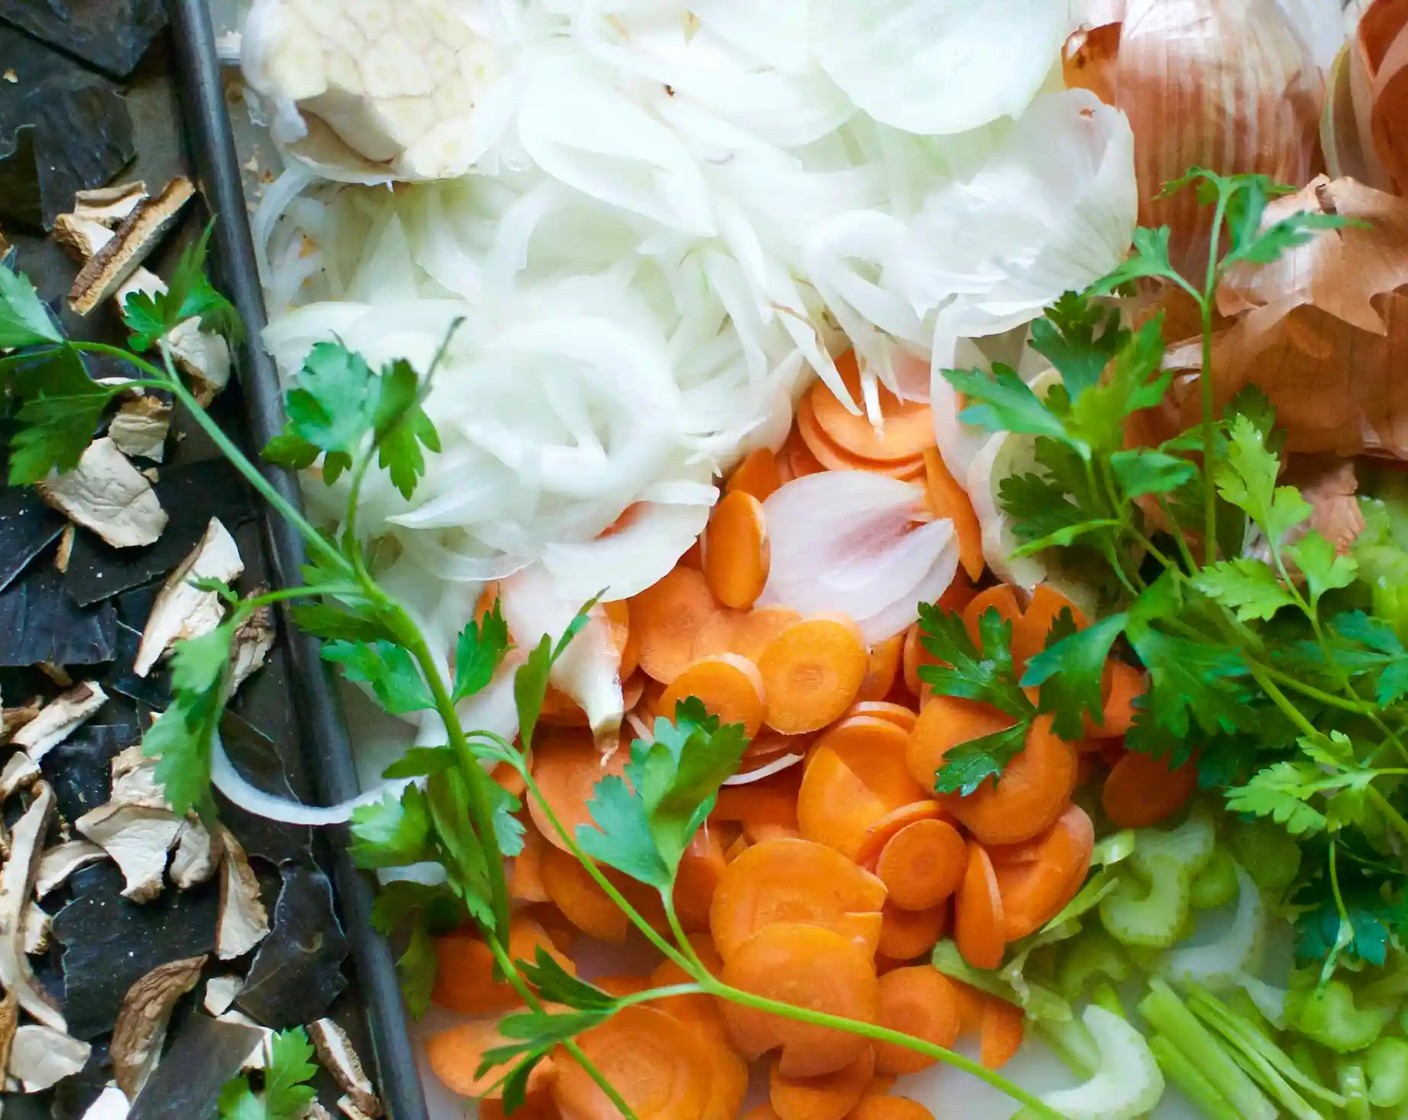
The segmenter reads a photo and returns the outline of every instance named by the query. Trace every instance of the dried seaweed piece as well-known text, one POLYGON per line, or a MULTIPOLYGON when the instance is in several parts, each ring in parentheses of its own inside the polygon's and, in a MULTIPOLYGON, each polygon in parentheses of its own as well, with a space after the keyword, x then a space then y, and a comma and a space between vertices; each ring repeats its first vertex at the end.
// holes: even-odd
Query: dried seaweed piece
POLYGON ((27 1093, 40 1092, 50 1088, 62 1079, 80 1072, 86 1064, 91 1048, 89 1044, 76 1039, 61 1031, 42 1025, 27 1024, 16 1029, 6 1072, 20 1081, 27 1093))
POLYGON ((270 928, 268 913, 264 905, 259 882, 252 869, 243 848, 233 834, 223 827, 219 833, 222 852, 220 886, 220 903, 216 937, 216 956, 222 960, 230 960, 242 956, 254 948, 268 935, 270 928))
POLYGON ((173 227, 185 206, 194 195, 194 187, 189 179, 178 175, 158 195, 142 200, 116 230, 111 239, 83 267, 73 282, 67 301, 70 309, 80 315, 88 315, 102 302, 113 295, 155 249, 162 239, 173 227))
POLYGON ((124 78, 134 70, 153 39, 166 23, 166 12, 161 0, 66 0, 61 4, 46 0, 11 0, 0 19, 116 78, 124 78))
POLYGON ((139 735, 135 726, 104 724, 86 724, 68 740, 48 753, 40 764, 46 779, 54 790, 60 813, 66 820, 72 821, 108 802, 111 790, 111 763, 114 758, 138 739, 139 735))
POLYGON ((35 880, 36 897, 42 899, 60 886, 73 874, 81 868, 108 857, 104 849, 83 838, 62 843, 44 852, 40 859, 35 880))
POLYGON ((193 989, 207 957, 198 956, 165 964, 146 974, 128 990, 117 1018, 111 1045, 111 1053, 116 1081, 130 1099, 136 1099, 159 1062, 171 1015, 179 998, 193 989))
POLYGON ((67 738, 101 708, 108 698, 101 686, 90 681, 77 685, 63 693, 42 708, 37 716, 15 733, 11 742, 27 751, 31 759, 37 761, 67 738))
POLYGON ((10 857, 0 869, 0 986, 15 991, 21 1007, 38 1022, 59 1032, 67 1031, 65 1018, 53 996, 37 982, 24 950, 23 915, 32 895, 41 849, 41 842, 55 808, 55 797, 46 783, 39 782, 34 785, 34 799, 12 831, 10 857))
POLYGON ((125 548, 153 544, 160 536, 169 519, 149 481, 138 471, 109 438, 103 437, 93 442, 83 454, 74 470, 61 476, 55 472, 35 486, 46 502, 114 547, 125 548))
POLYGON ((330 1072, 360 1113, 370 1118, 382 1116, 382 1105, 346 1032, 331 1019, 325 1018, 310 1023, 307 1028, 308 1034, 324 1067, 330 1072))
POLYGON ((178 1031, 164 1061, 160 1064, 143 1091, 133 1103, 128 1120, 191 1120, 215 1115, 218 1095, 224 1085, 241 1070, 244 1057, 261 1041, 259 1029, 220 1021, 198 1013, 190 1017, 178 1031))
MULTIPOLYGON (((216 792, 221 818, 240 839, 248 854, 277 865, 289 862, 312 863, 312 835, 309 829, 290 826, 250 813, 216 792)), ((291 784, 277 745, 236 713, 228 711, 222 716, 220 731, 223 745, 238 770, 260 789, 284 797, 296 798, 297 792, 291 784)))
POLYGON ((31 487, 6 487, 0 490, 0 591, 4 590, 18 575, 64 531, 67 521, 62 515, 48 506, 31 487))
MULTIPOLYGON (((16 82, 0 82, 0 215, 36 229, 48 229, 57 214, 70 204, 76 190, 109 182, 135 155, 132 122, 118 87, 25 34, 0 24, 0 58, 16 75, 16 82)), ((14 5, 4 6, 7 18, 14 5)))
POLYGON ((253 1018, 276 1029, 307 1023, 321 1017, 347 984, 340 967, 347 954, 346 941, 333 906, 331 886, 325 875, 316 869, 287 865, 279 868, 284 882, 275 907, 273 928, 259 950, 236 1002, 238 1007, 253 1018))
POLYGON ((173 405, 156 395, 144 394, 122 404, 109 422, 108 434, 120 451, 127 456, 144 458, 157 462, 163 462, 173 414, 173 405))
POLYGON ((0 593, 0 667, 27 667, 46 662, 74 666, 101 664, 111 660, 116 636, 117 614, 110 602, 83 609, 75 603, 64 585, 65 576, 48 564, 30 570, 0 593))
POLYGON ((139 676, 146 676, 157 661, 176 641, 201 636, 215 629, 223 619, 225 605, 217 593, 192 586, 192 581, 199 578, 212 578, 230 582, 243 573, 244 566, 234 539, 218 518, 211 518, 204 534, 194 550, 170 575, 155 600, 134 665, 134 672, 139 676))

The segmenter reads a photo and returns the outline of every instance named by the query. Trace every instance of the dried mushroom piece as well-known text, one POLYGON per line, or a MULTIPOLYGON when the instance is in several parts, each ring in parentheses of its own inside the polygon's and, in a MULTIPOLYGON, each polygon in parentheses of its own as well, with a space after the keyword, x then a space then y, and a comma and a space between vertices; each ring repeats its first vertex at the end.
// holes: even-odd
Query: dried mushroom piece
POLYGON ((149 196, 145 181, 137 181, 106 186, 75 192, 72 217, 95 222, 104 226, 115 229, 149 196))
POLYGON ((50 915, 32 902, 25 908, 23 919, 23 942, 26 955, 37 955, 46 951, 50 942, 52 927, 52 920, 50 915))
POLYGON ((224 604, 217 593, 196 588, 190 581, 202 578, 212 578, 227 581, 235 580, 243 571, 243 563, 234 539, 218 518, 211 518, 202 538, 194 550, 168 578, 156 598, 145 628, 134 666, 135 674, 146 677, 160 658, 176 641, 201 636, 215 629, 224 618, 224 604))
POLYGON ((118 1086, 111 1084, 104 1089, 83 1114, 82 1120, 126 1120, 130 1111, 130 1105, 126 1096, 118 1086))
POLYGON ((219 833, 222 852, 219 907, 216 937, 216 956, 222 960, 230 960, 244 955, 265 939, 270 929, 268 912, 262 901, 259 883, 238 840, 227 830, 222 828, 219 833))
POLYGON ((0 803, 6 801, 15 793, 31 785, 40 777, 42 772, 31 756, 22 750, 13 753, 0 770, 0 803))
POLYGON ((373 1120, 380 1113, 368 1113, 360 1107, 355 1099, 348 1095, 344 1095, 338 1099, 337 1106, 340 1112, 350 1120, 373 1120))
POLYGON ((179 889, 186 890, 198 884, 209 880, 214 874, 220 858, 220 849, 215 839, 199 820, 187 818, 183 823, 177 836, 169 870, 172 880, 179 889))
POLYGON ((65 1033, 43 1025, 27 1024, 16 1029, 11 1049, 7 1073, 19 1081, 26 1093, 42 1092, 63 1079, 78 1073, 83 1069, 91 1052, 91 1044, 73 1038, 65 1033))
POLYGON ((33 801, 13 829, 10 844, 10 855, 0 872, 0 985, 8 992, 13 991, 22 1009, 40 1023, 60 1033, 67 1029, 65 1019, 54 998, 36 979, 24 950, 24 913, 32 895, 44 835, 55 808, 55 794, 46 782, 35 782, 33 801))
POLYGON ((110 438, 104 437, 93 442, 83 454, 75 470, 63 475, 53 474, 35 486, 44 500, 79 525, 89 529, 115 549, 153 544, 160 536, 168 519, 149 482, 122 453, 110 438))
POLYGON ((202 1002, 204 1009, 213 1016, 218 1016, 227 1012, 233 1004, 235 998, 244 981, 241 977, 233 975, 211 977, 206 984, 202 1002))
MULTIPOLYGON (((216 332, 201 330, 199 317, 193 317, 178 324, 167 333, 165 341, 177 366, 190 380, 193 393, 202 404, 208 404, 228 383, 231 372, 231 360, 228 342, 216 332)), ((161 278, 141 267, 128 280, 115 294, 118 304, 124 303, 129 295, 139 292, 154 296, 168 290, 161 278)))
POLYGON ((7 1071, 14 1039, 19 1023, 19 1006, 16 992, 8 989, 0 1003, 0 1072, 7 1071))
POLYGON ((236 691, 255 672, 264 665, 275 641, 275 629, 272 610, 266 605, 258 608, 235 632, 231 660, 231 692, 236 691))
POLYGON ((54 747, 60 744, 101 708, 108 698, 101 686, 94 682, 85 682, 68 690, 43 707, 37 716, 12 736, 12 743, 24 749, 32 760, 39 761, 54 747))
POLYGON ((34 885, 36 897, 42 899, 65 882, 75 871, 108 857, 105 850, 87 840, 77 839, 62 843, 44 852, 40 859, 34 885))
POLYGON ((383 1111, 381 1103, 346 1032, 331 1019, 323 1018, 308 1025, 307 1031, 322 1064, 329 1071, 360 1114, 371 1118, 380 1117, 383 1111))
POLYGON ((132 985, 124 998, 114 1031, 110 1049, 115 1079, 130 1100, 135 1099, 159 1062, 171 1015, 178 1000, 195 987, 206 959, 204 955, 168 963, 153 970, 132 985))
POLYGON ((68 297, 69 309, 80 315, 88 315, 103 301, 113 295, 150 254, 176 221, 185 205, 194 196, 194 186, 188 178, 177 176, 158 195, 141 201, 117 229, 108 243, 84 265, 75 279, 68 297))
POLYGON ((74 824, 79 833, 105 850, 117 864, 126 880, 122 895, 135 902, 149 901, 161 892, 168 856, 185 822, 168 808, 155 778, 155 761, 144 758, 139 745, 124 750, 112 760, 113 784, 109 802, 80 817, 74 824))
POLYGON ((43 700, 36 695, 22 707, 0 709, 0 744, 7 744, 11 742, 15 733, 37 716, 42 708, 43 700))
POLYGON ((125 455, 145 458, 158 462, 163 461, 173 413, 172 405, 156 396, 142 395, 122 404, 109 423, 108 435, 125 455))

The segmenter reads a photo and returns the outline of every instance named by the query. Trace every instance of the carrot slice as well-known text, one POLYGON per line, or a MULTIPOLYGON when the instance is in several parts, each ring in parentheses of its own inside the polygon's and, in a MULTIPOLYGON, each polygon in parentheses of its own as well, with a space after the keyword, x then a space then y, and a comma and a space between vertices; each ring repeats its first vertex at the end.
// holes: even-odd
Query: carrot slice
POLYGON ((735 636, 740 622, 749 612, 731 610, 724 608, 717 611, 704 621, 695 635, 691 651, 693 660, 724 653, 735 652, 735 636))
POLYGON ((770 552, 766 521, 761 502, 750 494, 739 491, 725 496, 713 510, 704 534, 703 549, 704 573, 709 589, 721 605, 737 609, 750 608, 761 593, 767 581, 770 562, 770 552))
POLYGON ((960 565, 951 583, 938 600, 939 607, 948 612, 961 614, 977 593, 974 583, 960 565))
POLYGON ((1122 661, 1112 658, 1106 665, 1102 724, 1095 733, 1100 737, 1115 737, 1125 735, 1133 725, 1136 712, 1135 700, 1145 692, 1147 685, 1144 675, 1140 670, 1122 661))
MULTIPOLYGON (((509 1044, 510 1040, 499 1032, 499 1019, 495 1017, 471 1020, 432 1034, 426 1040, 426 1054, 432 1071, 451 1091, 466 1097, 483 1098, 511 1068, 511 1063, 494 1067, 481 1076, 477 1072, 486 1052, 492 1049, 509 1044)), ((554 1078, 557 1072, 554 1061, 549 1059, 535 1068, 529 1079, 530 1092, 535 1091, 554 1078)))
POLYGON ((725 485, 725 493, 729 494, 740 491, 751 495, 760 502, 764 501, 781 486, 782 482, 776 455, 769 448, 761 448, 748 453, 730 475, 725 485))
POLYGON ((874 1048, 866 1045, 850 1063, 835 1072, 807 1078, 788 1078, 781 1073, 777 1062, 772 1063, 769 1078, 769 1094, 771 1105, 780 1120, 842 1120, 859 1101, 872 1080, 875 1066, 874 1048))
MULTIPOLYGON (((651 1005, 669 1014, 695 1031, 726 1046, 728 1036, 718 1001, 715 997, 702 993, 691 993, 652 1001, 651 1005)), ((693 977, 673 961, 665 960, 650 975, 650 986, 656 988, 692 983, 693 977)), ((690 939, 710 972, 717 973, 722 967, 722 962, 708 939, 696 936, 690 939)))
POLYGON ((981 578, 986 566, 983 549, 981 526, 971 500, 966 491, 951 474, 937 448, 931 447, 923 451, 927 492, 931 508, 936 516, 952 520, 959 547, 960 564, 965 574, 974 581, 981 578))
MULTIPOLYGON (((942 1047, 950 1047, 958 1037, 960 1026, 959 1005, 948 979, 930 965, 897 968, 879 979, 881 1025, 942 1047)), ((875 1068, 879 1073, 898 1075, 916 1073, 933 1065, 935 1060, 893 1043, 875 1043, 875 1068)))
POLYGON ((1045 832, 1013 850, 993 846, 989 851, 1003 904, 1004 939, 1010 943, 1035 932, 1056 916, 1079 890, 1088 872, 1094 845, 1094 830, 1089 817, 1079 806, 1070 805, 1045 832))
POLYGON ((609 775, 622 775, 629 758, 628 749, 618 749, 607 756, 602 753, 588 731, 556 728, 535 742, 532 760, 532 773, 542 795, 542 802, 533 797, 528 798, 529 814, 541 835, 551 846, 566 851, 566 843, 548 818, 548 808, 574 839, 579 826, 593 824, 587 805, 593 798, 596 784, 609 775))
POLYGON ((687 930, 707 930, 709 910, 715 891, 727 865, 724 855, 724 850, 716 831, 706 826, 696 833, 681 858, 675 883, 673 898, 678 916, 687 930))
POLYGON ((734 822, 797 827, 796 786, 787 780, 789 773, 746 785, 721 787, 714 810, 710 817, 710 822, 734 822))
MULTIPOLYGON (((456 932, 435 938, 437 968, 431 999, 436 1005, 461 1014, 478 1015, 501 1011, 517 1006, 522 999, 509 984, 494 978, 494 958, 489 948, 478 935, 467 932, 456 932)), ((575 967, 569 959, 558 953, 545 931, 534 921, 522 915, 514 915, 509 926, 508 953, 513 960, 533 960, 539 947, 549 953, 569 972, 575 973, 575 967)))
POLYGON ((901 704, 883 700, 861 700, 852 706, 843 717, 844 722, 856 717, 868 717, 882 720, 894 724, 907 734, 912 730, 917 718, 917 713, 911 708, 901 704))
POLYGON ((809 395, 802 400, 797 409, 796 429, 815 458, 827 469, 842 471, 865 471, 908 481, 916 480, 923 476, 924 464, 922 453, 895 460, 878 459, 858 455, 839 444, 828 435, 817 420, 814 399, 809 395))
POLYGON ((899 727, 887 721, 863 716, 846 721, 819 740, 805 769, 797 801, 797 824, 802 835, 836 849, 851 859, 855 859, 872 825, 892 811, 924 799, 926 792, 913 781, 906 764, 907 735, 899 727))
POLYGON ((1025 747, 1011 761, 995 784, 988 782, 969 796, 951 800, 945 803, 954 816, 983 844, 1014 844, 1038 835, 1060 816, 1075 790, 1078 773, 1078 754, 1074 746, 1053 734, 1050 717, 1042 717, 1033 724, 1027 735, 1025 747))
POLYGON ((651 985, 648 978, 625 974, 615 974, 596 978, 592 980, 593 984, 614 997, 625 998, 639 994, 650 989, 651 985))
POLYGON ((760 607, 747 612, 739 619, 732 635, 731 651, 756 663, 771 643, 788 630, 802 621, 802 616, 791 609, 780 607, 760 607))
POLYGON ((865 676, 868 660, 867 650, 854 627, 835 619, 815 618, 793 625, 772 641, 756 661, 764 682, 767 701, 766 725, 787 735, 815 731, 834 721, 853 703, 865 676))
POLYGON ((868 870, 873 870, 881 852, 892 837, 902 829, 915 822, 942 818, 944 814, 939 804, 931 799, 921 799, 890 811, 867 826, 861 844, 854 857, 856 863, 868 870))
POLYGON ((619 941, 625 938, 629 925, 627 917, 593 879, 575 857, 554 847, 549 847, 544 852, 542 864, 543 881, 550 898, 570 923, 587 935, 606 941, 619 941))
POLYGON ((741 1120, 782 1120, 770 1103, 763 1103, 756 1106, 745 1113, 741 1120))
POLYGON ((937 771, 942 765, 947 752, 959 744, 997 732, 1011 725, 1013 721, 997 709, 977 702, 936 695, 921 710, 909 737, 906 752, 907 765, 914 780, 926 791, 934 791, 937 771))
POLYGON ((762 676, 753 663, 735 654, 721 653, 695 661, 677 675, 667 687, 660 701, 660 713, 668 716, 675 712, 678 702, 690 697, 698 698, 710 714, 718 717, 723 725, 742 724, 748 737, 755 735, 761 725, 765 708, 762 676))
POLYGON ((544 903, 550 901, 542 881, 541 861, 546 842, 535 827, 525 828, 523 840, 524 846, 520 854, 510 860, 510 879, 511 897, 516 901, 532 903, 544 903))
POLYGON ((875 1095, 865 1097, 849 1115, 846 1120, 935 1120, 934 1114, 927 1108, 909 1098, 875 1095))
MULTIPOLYGON (((853 942, 835 931, 818 925, 781 921, 764 926, 726 958, 721 977, 724 983, 756 995, 867 1023, 875 1022, 879 1012, 879 985, 870 956, 853 942)), ((785 1018, 730 1002, 721 1007, 735 1048, 751 1061, 776 1048, 781 1050, 777 1068, 788 1078, 820 1076, 847 1066, 870 1043, 856 1035, 785 1018)))
MULTIPOLYGON (((544 1080, 541 1086, 529 1093, 520 1107, 512 1113, 512 1120, 561 1120, 561 1115, 551 1097, 550 1084, 549 1080, 544 1080)), ((509 1115, 501 1099, 481 1099, 477 1105, 477 1120, 509 1120, 509 1115)), ((535 1067, 534 1076, 539 1071, 535 1067)))
POLYGON ((864 944, 867 955, 873 954, 879 934, 879 912, 884 901, 884 888, 880 881, 831 848, 801 839, 768 841, 751 846, 728 865, 716 889, 710 910, 710 927, 717 949, 726 962, 759 930, 776 923, 812 923, 864 944))
POLYGON ((899 830, 884 847, 877 860, 876 873, 888 890, 887 901, 897 907, 909 910, 924 910, 938 906, 956 892, 963 879, 967 860, 965 843, 959 833, 945 820, 932 819, 915 822, 899 830))
POLYGON ((630 627, 638 635, 640 667, 655 680, 667 684, 692 661, 695 634, 718 609, 702 573, 690 568, 676 567, 661 580, 629 601, 630 627))
MULTIPOLYGON (((634 1004, 619 1011, 603 1023, 582 1033, 577 1040, 584 1054, 616 1089, 640 1120, 705 1120, 711 1094, 710 1079, 714 1067, 707 1042, 698 1038, 686 1026, 658 1009, 634 1004)), ((597 1084, 576 1061, 562 1058, 551 1092, 561 1111, 575 1120, 619 1120, 620 1113, 597 1084)))
POLYGON ((857 695, 859 701, 881 702, 892 691, 899 669, 905 635, 900 634, 876 643, 870 648, 866 674, 857 695))
POLYGON ((1024 1014, 1022 1009, 1004 1000, 989 996, 985 1003, 980 1026, 980 1060, 985 1067, 995 1070, 1000 1069, 1008 1063, 1021 1046, 1024 1035, 1024 1014))
POLYGON ((1110 770, 1101 792, 1101 805, 1110 822, 1118 828, 1145 828, 1165 821, 1181 810, 1196 792, 1198 780, 1196 764, 1191 761, 1177 768, 1170 768, 1167 758, 1156 758, 1130 750, 1110 770))
POLYGON ((865 413, 862 401, 861 376, 855 356, 853 351, 837 360, 837 369, 854 403, 861 404, 862 412, 852 413, 824 382, 817 381, 808 392, 807 399, 817 424, 832 442, 856 457, 883 462, 909 461, 935 445, 932 412, 926 403, 901 400, 883 385, 877 385, 879 411, 883 423, 877 427, 865 413))
POLYGON ((1011 648, 1015 664, 1023 665, 1033 656, 1045 648, 1050 629, 1063 611, 1071 611, 1077 630, 1089 627, 1089 620, 1085 613, 1064 595, 1049 584, 1042 583, 1033 590, 1031 599, 1024 613, 1014 621, 1011 648))
POLYGON ((989 588, 977 594, 963 610, 962 615, 965 627, 971 639, 975 644, 980 645, 979 619, 989 610, 996 610, 1004 620, 1015 623, 1023 613, 1015 591, 1010 585, 1000 584, 989 588))
POLYGON ((904 962, 928 955, 950 927, 951 915, 949 905, 942 905, 926 910, 903 910, 887 903, 882 912, 882 925, 877 952, 890 960, 904 962))
POLYGON ((779 463, 783 472, 784 482, 824 471, 826 469, 808 447, 797 427, 794 426, 779 455, 779 463))
POLYGON ((955 902, 955 942, 963 958, 975 968, 996 969, 1001 963, 1005 947, 1003 933, 1004 920, 1002 900, 993 866, 984 848, 975 841, 970 841, 967 868, 955 902))
POLYGON ((916 697, 923 697, 927 688, 920 679, 919 670, 923 666, 937 664, 937 660, 922 644, 922 632, 919 624, 914 624, 906 631, 902 653, 903 679, 908 690, 916 697))
POLYGON ((985 993, 961 981, 950 979, 959 1010, 960 1020, 960 1035, 981 1030, 982 1020, 990 997, 985 993))

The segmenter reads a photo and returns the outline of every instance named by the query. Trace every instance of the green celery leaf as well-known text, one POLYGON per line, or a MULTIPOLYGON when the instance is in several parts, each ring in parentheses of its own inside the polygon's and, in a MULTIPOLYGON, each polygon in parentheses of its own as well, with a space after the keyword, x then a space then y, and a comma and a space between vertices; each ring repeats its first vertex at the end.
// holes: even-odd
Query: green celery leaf
POLYGON ((216 1103, 219 1120, 268 1120, 268 1114, 262 1101, 249 1084, 247 1077, 241 1075, 232 1079, 222 1087, 216 1103))
POLYGON ((498 783, 492 781, 488 788, 492 810, 492 820, 496 841, 500 854, 510 858, 520 854, 524 847, 525 826, 517 815, 522 807, 520 798, 498 783))
POLYGON ((620 1000, 601 989, 567 972, 553 955, 540 945, 536 947, 534 961, 520 960, 519 967, 522 975, 535 988, 542 999, 578 1010, 592 1010, 615 1009, 620 1000))
POLYGON ((1124 419, 1132 413, 1158 405, 1167 393, 1172 379, 1170 373, 1161 371, 1164 347, 1161 316, 1149 321, 1127 339, 1112 361, 1107 377, 1072 404, 1069 430, 1088 446, 1105 455, 1113 454, 1124 448, 1124 419))
POLYGON ((1031 389, 1012 368, 996 362, 991 375, 978 370, 945 370, 942 375, 957 389, 967 397, 970 403, 960 414, 961 421, 995 432, 1012 432, 1036 434, 1064 442, 1069 440, 1064 424, 1031 389))
POLYGON ((1322 597, 1329 591, 1349 587, 1358 576, 1358 564, 1352 555, 1340 556, 1333 545, 1320 533, 1311 530, 1297 543, 1289 547, 1287 551, 1305 577, 1310 593, 1311 606, 1318 606, 1322 597))
POLYGON ((429 809, 424 792, 412 783, 403 790, 399 799, 389 792, 379 801, 353 810, 350 827, 354 839, 348 852, 357 866, 366 869, 388 868, 432 860, 435 856, 431 845, 432 827, 429 809))
POLYGON ((1239 621, 1269 620, 1283 607, 1294 605, 1295 600, 1276 572, 1267 564, 1255 559, 1243 558, 1218 562, 1202 569, 1192 581, 1197 590, 1232 611, 1239 621))
POLYGON ((1019 721, 1029 721, 1034 712, 1033 706, 1017 681, 1011 654, 1011 625, 994 610, 986 611, 980 622, 981 652, 970 638, 961 617, 932 604, 920 604, 921 645, 942 664, 925 666, 920 669, 920 678, 940 694, 989 704, 1019 721))
MULTIPOLYGON (((1328 633, 1333 641, 1332 654, 1336 663, 1355 677, 1376 673, 1375 692, 1377 702, 1384 708, 1408 696, 1408 653, 1394 629, 1388 624, 1361 611, 1342 612, 1329 621, 1328 633)), ((1323 661, 1323 651, 1312 642, 1296 648, 1304 655, 1323 661)))
POLYGON ((355 454, 371 427, 377 401, 372 371, 362 356, 335 342, 320 342, 313 346, 296 377, 294 387, 286 395, 285 407, 288 415, 287 433, 302 439, 324 452, 355 454))
POLYGON ((474 918, 484 927, 494 929, 497 921, 494 907, 488 860, 499 858, 497 851, 491 856, 486 850, 487 837, 481 840, 472 824, 468 778, 458 768, 431 774, 425 782, 425 795, 436 839, 441 849, 441 861, 447 869, 449 883, 474 918))
POLYGON ((963 796, 971 796, 989 777, 997 784, 1007 765, 1024 749, 1030 724, 1021 722, 999 731, 954 746, 945 753, 943 763, 936 772, 934 789, 938 794, 957 793, 963 796))
POLYGON ((0 350, 64 342, 63 335, 56 327, 47 308, 26 276, 0 264, 0 350))
POLYGON ((1133 249, 1129 257, 1112 271, 1091 286, 1089 294, 1099 296, 1109 295, 1134 280, 1145 277, 1172 279, 1178 276, 1171 263, 1169 254, 1170 230, 1165 226, 1158 229, 1136 228, 1133 237, 1133 249))
POLYGON ((314 1048, 301 1026, 275 1033, 269 1043, 269 1054, 264 1071, 264 1098, 272 1120, 298 1120, 315 1097, 315 1090, 308 1083, 318 1074, 318 1067, 313 1062, 314 1048))
POLYGON ((1154 450, 1127 450, 1113 453, 1109 458, 1111 470, 1125 497, 1131 499, 1145 494, 1166 493, 1184 486, 1194 478, 1198 469, 1187 460, 1154 450))
POLYGON ((286 430, 267 442, 261 454, 263 459, 272 464, 296 470, 304 470, 312 466, 320 453, 319 448, 293 431, 286 430))
POLYGON ((1031 658, 1021 682, 1022 687, 1040 687, 1038 712, 1053 714, 1053 729, 1057 735, 1070 741, 1084 739, 1086 715, 1098 726, 1103 720, 1102 682, 1106 663, 1114 643, 1123 632, 1127 619, 1122 613, 1109 616, 1082 630, 1077 630, 1071 611, 1063 610, 1056 620, 1047 638, 1045 648, 1031 658))
POLYGON ((379 704, 390 714, 399 715, 434 707, 434 698, 406 648, 384 639, 371 642, 336 640, 323 643, 322 659, 340 666, 347 680, 369 684, 379 704))
POLYGON ((472 620, 462 630, 457 641, 453 695, 455 702, 477 693, 489 684, 510 645, 508 631, 497 601, 477 622, 472 620))
POLYGON ((1120 316, 1117 310, 1100 307, 1079 293, 1067 292, 1047 311, 1045 317, 1033 323, 1031 329, 1031 347, 1047 359, 1060 375, 1069 397, 1074 401, 1099 381, 1106 367, 1127 339, 1129 333, 1120 327, 1120 316))
POLYGON ((1260 527, 1273 548, 1278 547, 1289 531, 1309 516, 1311 508, 1296 488, 1275 486, 1282 465, 1276 454, 1267 447, 1265 436, 1248 417, 1239 415, 1232 419, 1225 458, 1214 471, 1214 479, 1221 497, 1244 512, 1260 527))
POLYGON ((589 812, 596 826, 579 825, 576 838, 583 851, 593 858, 622 872, 634 880, 662 890, 672 883, 673 870, 666 863, 655 843, 646 806, 621 776, 609 775, 596 782, 589 806, 589 812))
POLYGON ((1249 232, 1244 229, 1240 235, 1240 240, 1223 259, 1220 267, 1225 268, 1241 263, 1258 264, 1274 263, 1290 250, 1311 241, 1314 231, 1344 228, 1350 225, 1362 225, 1337 214, 1305 212, 1301 211, 1279 220, 1264 229, 1249 232))

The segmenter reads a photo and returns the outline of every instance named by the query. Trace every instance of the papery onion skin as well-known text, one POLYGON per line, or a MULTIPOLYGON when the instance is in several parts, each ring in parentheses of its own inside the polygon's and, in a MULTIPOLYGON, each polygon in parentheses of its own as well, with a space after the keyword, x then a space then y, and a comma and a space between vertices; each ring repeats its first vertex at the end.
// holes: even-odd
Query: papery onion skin
POLYGON ((1369 137, 1360 136, 1361 143, 1372 141, 1372 150, 1400 195, 1408 194, 1408 4, 1401 0, 1376 0, 1365 11, 1361 19, 1355 41, 1350 48, 1351 83, 1363 82, 1363 87, 1354 91, 1359 110, 1357 118, 1363 121, 1364 99, 1368 102, 1369 137))
POLYGON ((1128 114, 1134 133, 1141 226, 1171 228, 1171 261, 1187 275, 1197 275, 1206 268, 1212 213, 1188 190, 1169 198, 1158 198, 1164 186, 1196 165, 1221 174, 1254 173, 1269 175, 1275 182, 1301 186, 1315 173, 1323 81, 1308 48, 1274 0, 1252 0, 1235 6, 1219 0, 1127 0, 1114 76, 1116 104, 1128 114))

